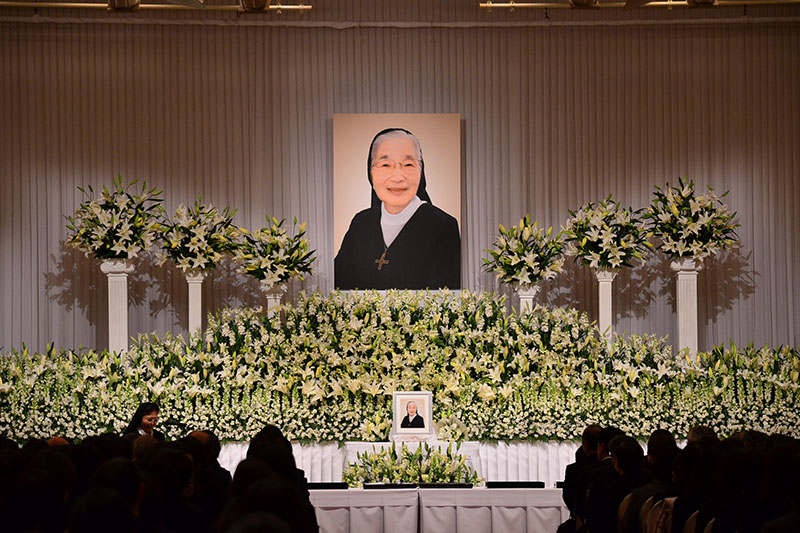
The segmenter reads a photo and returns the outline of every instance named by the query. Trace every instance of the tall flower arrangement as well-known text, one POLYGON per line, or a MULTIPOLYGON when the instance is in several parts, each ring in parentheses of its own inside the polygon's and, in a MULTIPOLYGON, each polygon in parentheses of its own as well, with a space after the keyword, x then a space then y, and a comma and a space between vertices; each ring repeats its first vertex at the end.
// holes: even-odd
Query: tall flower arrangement
POLYGON ((552 237, 552 226, 546 230, 539 228, 538 221, 531 224, 530 214, 526 215, 518 224, 507 229, 499 224, 499 235, 495 241, 494 248, 486 250, 490 255, 490 259, 484 258, 484 268, 489 272, 495 273, 500 282, 520 287, 526 288, 544 279, 552 279, 563 267, 563 240, 561 232, 552 237))
POLYGON ((183 273, 208 271, 216 267, 225 255, 234 251, 238 232, 232 221, 235 211, 230 211, 228 207, 221 211, 211 205, 202 204, 202 198, 198 197, 193 206, 187 207, 182 204, 176 209, 173 220, 165 220, 162 226, 161 238, 164 254, 162 262, 170 258, 183 273))
POLYGON ((564 226, 565 239, 567 243, 565 255, 574 257, 581 263, 594 269, 615 270, 621 267, 630 267, 635 260, 642 260, 648 249, 653 247, 647 239, 648 235, 639 216, 641 211, 622 207, 610 197, 596 204, 589 202, 576 212, 569 210, 571 217, 564 226))
MULTIPOLYGON (((297 277, 304 279, 304 275, 312 272, 311 265, 315 259, 313 250, 309 251, 309 241, 305 237, 306 223, 301 223, 294 236, 290 236, 283 226, 285 220, 279 221, 273 217, 271 226, 259 229, 251 233, 241 227, 242 239, 235 253, 235 258, 242 263, 245 272, 261 281, 262 290, 268 291, 276 284, 287 281, 292 278, 297 277)), ((298 226, 296 217, 293 225, 298 226)))
POLYGON ((149 250, 158 235, 158 215, 163 211, 161 207, 161 191, 142 184, 141 191, 137 193, 133 188, 137 181, 124 185, 121 176, 117 176, 110 189, 104 186, 99 198, 92 198, 94 191, 91 185, 78 188, 87 198, 68 219, 67 228, 72 232, 67 243, 83 252, 87 256, 93 256, 98 259, 132 259, 137 257, 143 252, 149 250))
POLYGON ((729 193, 725 192, 718 197, 710 186, 707 193, 700 195, 695 194, 694 182, 685 177, 679 179, 678 187, 670 187, 668 183, 663 190, 657 186, 651 204, 643 217, 649 221, 649 225, 655 236, 660 239, 659 249, 675 260, 690 259, 699 262, 723 249, 736 246, 739 240, 735 229, 740 226, 732 221, 737 213, 731 211, 721 200, 729 193))

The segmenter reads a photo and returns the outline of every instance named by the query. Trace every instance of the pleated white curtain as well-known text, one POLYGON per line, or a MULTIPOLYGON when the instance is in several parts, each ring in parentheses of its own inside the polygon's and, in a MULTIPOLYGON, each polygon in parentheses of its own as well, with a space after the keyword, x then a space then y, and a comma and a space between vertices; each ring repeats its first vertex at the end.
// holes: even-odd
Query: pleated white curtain
MULTIPOLYGON (((22 11, 0 12, 0 337, 1 347, 106 347, 105 284, 97 262, 65 247, 65 219, 83 199, 75 186, 109 184, 117 174, 163 188, 168 212, 201 194, 208 203, 237 208, 236 223, 252 228, 262 227, 265 214, 307 221, 313 248, 317 250, 316 274, 292 290, 332 289, 332 114, 337 113, 459 113, 463 120, 463 278, 466 289, 498 289, 495 280, 480 267, 500 223, 514 223, 527 212, 546 226, 564 224, 570 208, 610 195, 637 208, 647 205, 654 187, 687 175, 700 186, 731 191, 727 201, 739 214, 741 249, 707 264, 699 279, 700 350, 725 341, 800 344, 800 213, 800 25, 800 9, 762 10, 760 17, 722 10, 634 13, 634 21, 619 12, 588 13, 554 12, 548 24, 540 12, 487 14, 446 1, 439 9, 424 1, 402 9, 397 3, 361 1, 321 7, 306 18, 288 17, 285 24, 232 15, 176 14, 129 16, 49 12, 41 18, 22 11)), ((646 265, 621 274, 614 283, 616 331, 675 336, 674 278, 663 256, 654 256, 646 265)), ((187 290, 183 276, 168 263, 161 267, 144 260, 130 279, 130 333, 185 332, 187 290)), ((541 303, 576 306, 596 318, 596 284, 586 268, 570 266, 564 274, 544 287, 541 303)), ((252 283, 226 267, 204 283, 204 310, 263 303, 252 283)))

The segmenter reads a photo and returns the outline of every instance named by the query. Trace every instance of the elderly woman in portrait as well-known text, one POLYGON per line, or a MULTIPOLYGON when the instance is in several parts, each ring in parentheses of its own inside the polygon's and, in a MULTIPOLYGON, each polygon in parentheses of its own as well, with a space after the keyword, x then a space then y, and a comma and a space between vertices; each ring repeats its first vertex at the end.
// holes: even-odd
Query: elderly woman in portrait
POLYGON ((335 286, 340 289, 457 289, 461 287, 460 270, 460 239, 457 221, 453 217, 434 206, 426 190, 425 168, 420 143, 412 133, 399 127, 380 131, 371 142, 367 163, 369 181, 372 187, 372 204, 370 208, 357 213, 352 220, 335 260, 335 286))
POLYGON ((412 401, 409 401, 406 407, 407 413, 401 422, 401 428, 425 428, 424 421, 418 412, 416 402, 412 401))

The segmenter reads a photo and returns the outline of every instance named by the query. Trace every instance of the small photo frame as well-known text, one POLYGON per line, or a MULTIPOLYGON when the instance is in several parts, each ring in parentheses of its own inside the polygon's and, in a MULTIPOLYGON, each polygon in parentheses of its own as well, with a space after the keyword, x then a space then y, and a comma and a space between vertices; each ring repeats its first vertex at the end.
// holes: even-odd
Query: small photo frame
POLYGON ((399 438, 408 437, 428 437, 434 434, 432 410, 432 393, 428 391, 394 391, 393 396, 393 422, 392 433, 399 438))

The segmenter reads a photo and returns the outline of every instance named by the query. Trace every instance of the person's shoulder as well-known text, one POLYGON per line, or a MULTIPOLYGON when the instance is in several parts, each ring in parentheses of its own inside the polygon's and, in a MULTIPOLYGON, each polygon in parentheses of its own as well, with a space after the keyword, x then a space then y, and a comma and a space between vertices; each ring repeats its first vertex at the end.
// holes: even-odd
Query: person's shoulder
POLYGON ((419 216, 421 222, 431 228, 441 228, 446 231, 457 230, 458 226, 457 220, 451 215, 439 208, 426 202, 420 206, 415 216, 419 216))
POLYGON ((438 207, 427 202, 425 202, 419 207, 418 212, 425 217, 455 223, 457 222, 455 218, 443 210, 438 207))
POLYGON ((353 217, 350 224, 352 228, 352 226, 356 226, 375 221, 376 220, 380 220, 380 210, 373 207, 357 212, 353 217))

